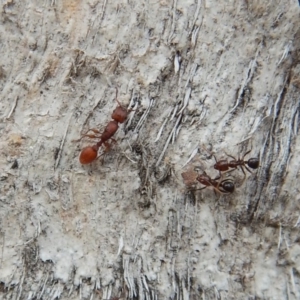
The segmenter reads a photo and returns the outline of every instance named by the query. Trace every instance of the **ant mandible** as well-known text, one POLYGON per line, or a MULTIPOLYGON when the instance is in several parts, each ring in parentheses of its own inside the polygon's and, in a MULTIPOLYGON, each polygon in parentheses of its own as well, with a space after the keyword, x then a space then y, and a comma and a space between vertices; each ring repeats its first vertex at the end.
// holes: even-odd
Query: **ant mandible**
MULTIPOLYGON (((236 170, 239 166, 246 177, 246 175, 244 169, 244 168, 251 173, 252 173, 250 169, 249 168, 253 169, 257 169, 259 166, 259 159, 257 158, 250 158, 250 159, 246 161, 244 160, 245 156, 251 152, 251 149, 245 153, 242 159, 236 159, 236 158, 232 156, 227 154, 227 156, 231 157, 233 160, 227 161, 229 160, 219 160, 218 162, 215 156, 214 157, 216 161, 214 168, 220 172, 228 171, 231 168, 236 170)), ((229 171, 234 171, 232 170, 231 170, 229 171)))
POLYGON ((111 146, 107 141, 111 138, 115 143, 115 141, 112 137, 117 131, 119 126, 118 123, 122 124, 127 120, 128 115, 133 109, 127 109, 121 105, 117 98, 118 93, 118 89, 116 87, 116 99, 118 106, 114 110, 111 116, 113 120, 109 122, 102 133, 95 129, 89 129, 78 141, 79 141, 84 137, 88 137, 92 139, 100 139, 95 145, 91 146, 84 147, 80 153, 79 160, 81 164, 88 164, 96 160, 98 153, 99 148, 104 144, 107 152, 111 146), (86 134, 90 131, 94 132, 94 134, 86 134))
POLYGON ((233 193, 235 189, 235 185, 234 184, 231 180, 227 179, 220 181, 216 181, 221 178, 221 176, 217 177, 214 179, 213 179, 208 175, 207 175, 205 171, 203 174, 197 176, 196 180, 200 182, 202 184, 206 186, 197 190, 201 190, 211 186, 215 189, 214 190, 222 194, 228 194, 233 193))

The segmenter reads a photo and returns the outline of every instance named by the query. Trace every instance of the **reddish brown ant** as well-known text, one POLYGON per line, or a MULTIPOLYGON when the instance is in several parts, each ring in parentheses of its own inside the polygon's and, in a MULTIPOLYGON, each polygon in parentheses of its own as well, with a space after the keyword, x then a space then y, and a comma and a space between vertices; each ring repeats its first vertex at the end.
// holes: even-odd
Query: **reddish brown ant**
POLYGON ((78 141, 79 141, 84 137, 88 137, 92 139, 101 139, 96 144, 92 146, 88 146, 82 149, 81 154, 80 152, 79 160, 81 164, 88 164, 94 161, 97 157, 99 148, 104 144, 106 148, 106 151, 108 151, 111 145, 107 142, 110 138, 114 141, 112 137, 117 131, 119 126, 118 123, 124 123, 132 109, 127 109, 121 105, 117 98, 118 93, 118 89, 116 87, 116 101, 118 102, 118 106, 114 110, 111 116, 113 120, 109 122, 101 134, 97 129, 89 129, 88 132, 83 135, 78 141), (89 131, 92 131, 96 134, 87 134, 89 131))
POLYGON ((206 186, 205 187, 195 190, 201 190, 211 186, 215 189, 214 190, 222 194, 226 194, 233 193, 235 189, 235 185, 234 184, 231 180, 227 179, 223 180, 220 181, 221 176, 219 176, 214 179, 213 179, 208 175, 204 171, 203 174, 199 175, 195 172, 197 168, 194 168, 194 171, 190 169, 190 170, 181 174, 183 178, 184 183, 188 186, 190 186, 194 185, 196 181, 197 181, 202 184, 206 186))
MULTIPOLYGON (((237 169, 239 166, 246 177, 246 175, 244 169, 244 168, 251 173, 252 173, 250 169, 249 168, 253 169, 257 169, 259 166, 259 159, 257 158, 250 158, 250 159, 246 161, 244 160, 245 156, 251 152, 251 149, 245 153, 242 159, 239 158, 238 160, 234 157, 230 155, 226 154, 234 160, 227 161, 229 160, 219 160, 218 162, 215 156, 214 157, 216 161, 214 168, 220 172, 224 172, 229 170, 230 168, 235 169, 237 169)), ((234 170, 230 170, 231 171, 233 171, 234 170)))
POLYGON ((216 181, 221 178, 220 176, 214 179, 213 179, 208 175, 204 172, 203 174, 197 176, 196 180, 200 182, 202 184, 206 186, 197 190, 201 190, 211 186, 215 189, 214 190, 222 194, 226 194, 233 193, 235 189, 235 185, 234 184, 231 180, 227 179, 220 181, 216 181))

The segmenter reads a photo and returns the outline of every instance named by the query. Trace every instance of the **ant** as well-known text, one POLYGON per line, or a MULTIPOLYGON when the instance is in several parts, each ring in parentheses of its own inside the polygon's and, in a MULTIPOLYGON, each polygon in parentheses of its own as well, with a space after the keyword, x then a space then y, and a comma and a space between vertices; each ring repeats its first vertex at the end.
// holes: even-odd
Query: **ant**
POLYGON ((221 176, 217 177, 214 179, 213 179, 208 175, 207 175, 205 171, 203 174, 197 176, 196 180, 200 182, 202 184, 206 186, 197 190, 201 190, 211 186, 215 189, 214 190, 222 194, 228 194, 233 193, 235 189, 235 185, 234 184, 231 180, 227 179, 220 181, 216 181, 221 178, 221 176))
POLYGON ((223 180, 217 180, 222 177, 221 175, 213 179, 204 171, 203 170, 203 174, 200 175, 195 172, 197 168, 195 166, 194 171, 190 170, 181 174, 184 182, 187 186, 195 185, 194 184, 196 180, 200 183, 204 185, 205 185, 205 187, 195 190, 201 190, 211 186, 213 187, 215 192, 217 191, 221 194, 226 194, 233 193, 235 189, 235 186, 232 180, 227 179, 223 180))
POLYGON ((110 148, 110 144, 107 141, 111 139, 116 142, 112 137, 118 129, 119 125, 118 123, 123 124, 127 119, 128 115, 133 109, 127 109, 121 105, 117 98, 118 93, 118 89, 116 87, 116 99, 118 106, 114 110, 111 116, 113 120, 108 123, 102 133, 96 129, 89 129, 80 139, 75 141, 80 141, 84 137, 88 137, 92 139, 100 139, 95 145, 91 146, 84 147, 80 153, 79 160, 81 164, 88 164, 94 161, 97 157, 99 148, 104 144, 107 152, 110 148), (96 134, 86 134, 90 131, 94 132, 96 134))
MULTIPOLYGON (((234 157, 230 155, 227 154, 227 156, 231 157, 233 160, 228 161, 227 159, 217 161, 216 157, 214 155, 216 162, 214 166, 214 168, 220 172, 228 171, 230 168, 237 169, 239 166, 246 177, 246 174, 244 170, 244 168, 251 173, 252 173, 250 169, 249 168, 253 169, 257 169, 259 166, 259 159, 257 158, 250 158, 250 159, 246 161, 244 160, 245 156, 251 152, 251 149, 245 153, 242 159, 239 158, 238 160, 234 157)), ((234 170, 230 170, 229 172, 233 171, 234 170)))

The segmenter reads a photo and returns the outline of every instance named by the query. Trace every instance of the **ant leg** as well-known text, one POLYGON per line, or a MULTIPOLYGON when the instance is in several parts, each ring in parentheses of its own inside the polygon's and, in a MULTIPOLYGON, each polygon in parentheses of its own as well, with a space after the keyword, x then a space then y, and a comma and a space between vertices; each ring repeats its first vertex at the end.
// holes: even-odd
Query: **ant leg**
MULTIPOLYGON (((218 186, 215 186, 210 182, 206 180, 206 183, 207 181, 208 185, 201 189, 207 188, 205 187, 212 186, 214 190, 215 191, 216 191, 221 194, 228 194, 228 192, 224 192, 219 189, 219 185, 221 182, 220 180, 217 185, 218 186)), ((221 178, 222 176, 221 174, 221 177, 217 177, 217 179, 221 178)))
POLYGON ((82 137, 87 137, 93 139, 99 139, 99 136, 92 134, 84 134, 80 139, 84 138, 82 137))
POLYGON ((233 169, 225 171, 222 173, 224 174, 232 172, 236 170, 236 168, 233 168, 233 169))
POLYGON ((244 175, 245 177, 246 175, 246 174, 244 170, 244 168, 245 166, 240 165, 240 167, 244 175))
POLYGON ((137 109, 129 108, 131 109, 127 109, 128 114, 129 113, 133 111, 138 111, 138 109, 137 109))
POLYGON ((246 165, 244 166, 247 170, 248 171, 252 174, 252 172, 246 165))
MULTIPOLYGON (((123 108, 125 107, 119 102, 119 100, 117 99, 118 95, 118 89, 116 86, 115 90, 116 88, 116 100, 119 106, 123 108)), ((130 108, 131 109, 126 109, 128 113, 133 112, 131 111, 135 111, 138 109, 134 109, 130 108)))
POLYGON ((250 150, 245 153, 243 157, 243 161, 244 159, 244 157, 252 151, 252 139, 251 141, 251 146, 250 150))
POLYGON ((76 140, 72 140, 72 142, 77 142, 81 141, 84 137, 87 137, 91 139, 100 139, 100 137, 96 135, 92 134, 83 134, 80 138, 76 140))
POLYGON ((105 149, 104 152, 105 153, 110 151, 111 146, 108 142, 104 142, 105 149))
POLYGON ((96 159, 98 159, 106 153, 104 151, 102 154, 98 155, 96 159))
POLYGON ((101 137, 96 137, 96 135, 93 135, 94 137, 88 135, 88 132, 91 131, 95 133, 96 134, 101 134, 100 131, 94 128, 92 128, 88 129, 84 134, 82 134, 80 139, 79 139, 75 141, 80 141, 82 138, 88 136, 86 137, 95 138, 99 138, 101 137))
POLYGON ((222 173, 220 173, 220 176, 214 178, 214 180, 218 180, 219 179, 222 177, 222 173))
POLYGON ((104 124, 99 123, 95 125, 97 128, 101 128, 100 129, 100 130, 97 129, 93 128, 93 130, 95 130, 99 132, 99 134, 101 129, 101 132, 104 126, 102 125, 104 124))
POLYGON ((195 191, 202 190, 208 187, 206 185, 205 187, 198 189, 190 189, 190 191, 195 191))
POLYGON ((245 153, 242 159, 244 162, 244 157, 252 151, 252 147, 251 145, 251 149, 245 153))
POLYGON ((245 166, 240 165, 240 167, 244 175, 244 179, 243 177, 242 184, 246 178, 246 174, 243 167, 244 167, 248 168, 245 166))
POLYGON ((117 141, 113 138, 111 138, 111 141, 113 142, 110 143, 106 141, 105 143, 104 141, 105 150, 103 151, 108 152, 111 150, 112 143, 115 143, 116 145, 117 141))
POLYGON ((118 98, 118 89, 116 86, 115 90, 116 88, 116 100, 119 106, 122 107, 123 107, 120 102, 119 102, 117 98, 118 98))
POLYGON ((94 132, 96 134, 101 134, 101 133, 98 129, 94 128, 91 128, 87 130, 85 134, 86 134, 90 131, 94 132))
POLYGON ((215 178, 214 180, 219 180, 217 186, 215 186, 217 187, 213 186, 214 188, 214 192, 216 190, 220 192, 219 186, 221 182, 222 181, 218 179, 222 179, 222 175, 220 171, 219 170, 220 176, 215 178))
POLYGON ((215 180, 219 179, 219 178, 223 177, 223 175, 234 171, 237 169, 235 168, 225 171, 222 171, 224 172, 219 171, 219 177, 215 178, 215 180))
MULTIPOLYGON (((216 163, 218 162, 215 155, 213 154, 212 154, 214 158, 216 163)), ((219 171, 219 177, 217 178, 221 178, 222 175, 220 169, 219 171)))
POLYGON ((110 138, 113 143, 117 144, 117 142, 114 138, 110 138))
POLYGON ((225 154, 230 157, 236 161, 237 161, 236 158, 231 155, 229 155, 226 151, 225 154))
MULTIPOLYGON (((198 190, 202 190, 210 186, 213 187, 215 193, 217 191, 218 193, 223 194, 227 194, 229 193, 225 191, 221 191, 219 187, 219 185, 221 182, 220 180, 217 185, 218 186, 214 186, 210 181, 205 180, 207 184, 206 186, 200 189, 196 189, 198 190)), ((217 179, 221 178, 222 176, 222 174, 219 178, 218 176, 217 179)))
MULTIPOLYGON (((214 190, 223 195, 229 194, 229 192, 223 191, 220 190, 219 186, 215 187, 213 185, 214 190)), ((219 182, 218 186, 220 184, 219 182)))

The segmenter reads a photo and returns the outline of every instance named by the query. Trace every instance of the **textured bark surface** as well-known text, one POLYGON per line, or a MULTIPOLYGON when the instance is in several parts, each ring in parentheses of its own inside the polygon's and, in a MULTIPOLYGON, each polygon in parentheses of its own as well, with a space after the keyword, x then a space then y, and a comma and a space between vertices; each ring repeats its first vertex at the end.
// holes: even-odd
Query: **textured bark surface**
POLYGON ((8 0, 1 3, 0 20, 0 116, 1 120, 0 161, 0 255, 0 298, 8 299, 300 299, 300 255, 299 166, 300 142, 299 135, 300 59, 299 2, 290 0, 223 1, 205 0, 109 1, 105 0, 19 1, 8 0), (218 176, 213 155, 224 160, 227 153, 237 158, 251 149, 248 157, 260 157, 260 167, 245 178, 240 169, 227 174, 236 185, 235 193, 228 195, 215 194, 211 187, 198 191, 189 191, 182 178, 181 173, 192 175, 196 166, 213 178, 218 176), (77 158, 81 149, 96 142, 87 138, 79 142, 73 142, 90 128, 103 128, 111 119, 111 113, 118 104, 115 100, 115 87, 119 89, 118 100, 125 106, 134 108, 127 122, 118 129, 110 151, 90 165, 81 166, 77 158))

